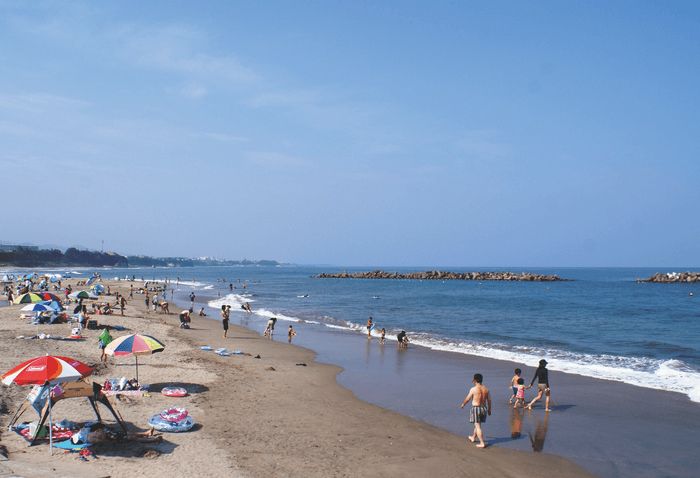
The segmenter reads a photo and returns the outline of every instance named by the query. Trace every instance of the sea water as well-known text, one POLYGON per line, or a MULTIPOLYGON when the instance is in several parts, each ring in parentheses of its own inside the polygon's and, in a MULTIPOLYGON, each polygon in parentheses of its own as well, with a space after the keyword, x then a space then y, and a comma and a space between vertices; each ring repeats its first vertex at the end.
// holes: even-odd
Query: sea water
POLYGON ((299 323, 321 329, 366 335, 366 321, 371 316, 377 325, 371 335, 378 337, 383 327, 390 342, 403 329, 412 344, 430 348, 531 364, 545 357, 551 370, 622 382, 638 386, 683 393, 697 403, 700 399, 700 284, 670 283, 637 283, 657 272, 682 272, 689 268, 644 269, 640 268, 562 268, 552 269, 501 267, 449 268, 451 272, 504 271, 556 275, 570 280, 561 282, 471 281, 384 279, 319 279, 312 277, 321 273, 354 272, 379 269, 402 273, 422 271, 426 268, 359 268, 285 266, 281 267, 211 267, 168 269, 125 270, 124 274, 147 279, 168 277, 183 294, 195 293, 211 297, 207 304, 209 315, 218 320, 220 305, 230 304, 234 313, 246 314, 239 306, 248 301, 254 312, 248 319, 249 328, 263 328, 269 317, 277 317, 280 322, 299 323))
MULTIPOLYGON (((377 338, 382 328, 386 330, 387 340, 392 341, 398 332, 405 330, 412 344, 435 349, 531 364, 545 357, 551 370, 622 382, 638 386, 683 393, 697 403, 700 399, 700 284, 672 283, 637 283, 657 272, 682 272, 690 268, 543 268, 487 267, 449 268, 450 272, 503 271, 556 275, 570 280, 561 282, 475 281, 384 279, 319 279, 312 277, 322 273, 355 272, 379 269, 402 273, 423 271, 428 269, 374 267, 358 268, 304 266, 246 267, 141 268, 99 270, 104 278, 134 277, 138 280, 171 280, 170 286, 184 304, 191 292, 206 298, 207 314, 218 321, 221 304, 232 304, 233 324, 237 314, 246 315, 240 306, 248 301, 253 310, 244 323, 251 328, 262 329, 269 318, 277 317, 280 322, 298 323, 322 331, 343 331, 349 334, 366 334, 366 321, 371 316, 377 325, 371 334, 377 338)), ((73 276, 91 275, 93 270, 79 271, 73 276)))

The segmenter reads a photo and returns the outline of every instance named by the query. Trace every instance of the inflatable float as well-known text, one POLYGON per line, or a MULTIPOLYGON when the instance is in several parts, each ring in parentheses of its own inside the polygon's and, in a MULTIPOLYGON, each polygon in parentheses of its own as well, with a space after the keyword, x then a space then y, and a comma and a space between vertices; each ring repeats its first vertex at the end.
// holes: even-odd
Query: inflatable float
POLYGON ((174 407, 165 410, 159 414, 153 415, 148 421, 149 426, 154 427, 156 430, 164 432, 184 432, 189 430, 193 427, 195 422, 192 417, 187 414, 187 410, 178 407, 174 407))
POLYGON ((201 346, 201 350, 207 351, 211 351, 212 349, 212 347, 208 346, 201 346))
POLYGON ((187 395, 187 393, 186 389, 178 387, 166 387, 162 389, 161 393, 166 396, 173 397, 183 397, 187 395))

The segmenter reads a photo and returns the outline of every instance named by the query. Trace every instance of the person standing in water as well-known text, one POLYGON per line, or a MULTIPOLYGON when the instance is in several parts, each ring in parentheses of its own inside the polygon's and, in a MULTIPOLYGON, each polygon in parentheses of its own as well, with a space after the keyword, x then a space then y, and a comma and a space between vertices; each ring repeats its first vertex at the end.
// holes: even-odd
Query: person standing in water
POLYGON ((372 317, 369 317, 368 321, 367 322, 367 333, 369 339, 371 335, 371 331, 373 324, 374 326, 372 317))
POLYGON ((543 392, 546 396, 545 411, 550 411, 550 387, 548 379, 548 370, 546 369, 547 361, 543 359, 539 361, 539 366, 536 371, 531 383, 527 388, 531 388, 536 378, 538 381, 538 396, 529 403, 526 408, 530 409, 535 402, 542 398, 543 392))
POLYGON ((227 338, 227 333, 229 326, 229 322, 230 318, 228 310, 226 306, 227 305, 222 305, 221 308, 221 312, 223 328, 223 338, 227 338))

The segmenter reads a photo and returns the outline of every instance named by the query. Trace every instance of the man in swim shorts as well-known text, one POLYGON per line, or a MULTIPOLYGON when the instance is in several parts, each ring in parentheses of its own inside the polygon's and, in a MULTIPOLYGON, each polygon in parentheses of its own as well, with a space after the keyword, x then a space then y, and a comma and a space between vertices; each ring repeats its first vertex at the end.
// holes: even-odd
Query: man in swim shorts
POLYGON ((483 433, 480 424, 485 422, 487 418, 491 413, 491 399, 489 390, 482 385, 483 377, 480 373, 474 374, 473 382, 475 386, 471 390, 461 406, 462 409, 472 399, 472 407, 470 411, 470 423, 474 423, 474 431, 473 435, 468 437, 472 443, 479 439, 478 449, 487 447, 483 440, 483 433))

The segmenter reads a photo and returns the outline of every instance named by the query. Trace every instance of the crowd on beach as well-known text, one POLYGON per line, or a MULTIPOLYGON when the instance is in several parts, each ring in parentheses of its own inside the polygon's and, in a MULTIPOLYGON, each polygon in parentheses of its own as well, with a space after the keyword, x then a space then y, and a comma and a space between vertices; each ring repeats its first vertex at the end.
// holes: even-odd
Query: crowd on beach
MULTIPOLYGON (((144 281, 142 286, 134 287, 133 283, 128 286, 128 297, 116 292, 113 305, 108 301, 98 302, 90 301, 90 310, 84 298, 76 298, 73 313, 80 326, 84 327, 91 315, 111 314, 118 310, 124 315, 127 299, 132 300, 135 294, 143 294, 145 309, 170 315, 169 304, 165 296, 170 290, 172 300, 174 290, 167 279, 162 282, 144 281)), ((521 370, 517 368, 510 384, 512 394, 509 403, 514 404, 513 408, 532 409, 533 404, 545 396, 545 411, 550 411, 550 392, 548 372, 546 368, 547 362, 542 359, 529 385, 525 385, 521 370), (538 395, 526 405, 525 391, 532 387, 536 379, 538 383, 538 395)), ((482 448, 486 446, 483 437, 482 425, 491 414, 491 397, 489 389, 483 385, 483 375, 476 373, 473 378, 473 387, 462 404, 462 408, 470 401, 472 402, 469 417, 474 426, 473 434, 468 437, 472 443, 478 442, 477 447, 482 448)), ((36 285, 30 276, 19 281, 15 287, 5 284, 3 291, 10 305, 18 295, 35 291, 44 292, 51 286, 46 276, 36 285)), ((181 311, 179 315, 180 328, 187 329, 191 327, 196 296, 193 290, 189 296, 190 308, 181 311)), ((227 338, 230 320, 231 305, 221 305, 221 318, 223 330, 223 338, 227 338)), ((267 323, 262 336, 272 340, 277 318, 272 316, 267 323)), ((409 339, 406 332, 401 330, 396 337, 399 350, 408 349, 409 339)), ((101 361, 106 361, 104 349, 111 339, 108 329, 100 338, 101 361)), ((64 290, 66 299, 57 301, 61 307, 71 303, 72 288, 69 284, 64 290)), ((366 326, 368 341, 372 336, 372 330, 377 326, 373 318, 369 317, 366 326)), ((96 272, 90 281, 78 281, 83 286, 102 281, 101 276, 96 272)), ((379 344, 384 346, 386 339, 386 329, 382 327, 379 336, 379 344)), ((290 344, 297 334, 289 324, 287 335, 290 344)), ((110 285, 102 292, 97 292, 103 299, 111 295, 110 285)), ((251 305, 247 302, 240 307, 247 313, 252 313, 251 305)), ((53 291, 61 291, 61 283, 58 279, 53 286, 53 291)), ((197 313, 202 317, 208 317, 203 306, 197 313)), ((67 314, 63 314, 62 320, 70 320, 67 314)), ((231 291, 235 288, 232 282, 228 284, 231 291)), ((134 277, 126 280, 136 281, 134 277)), ((176 283, 180 283, 179 276, 176 283)))

